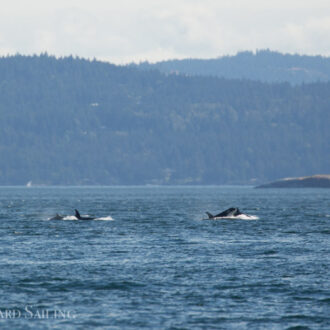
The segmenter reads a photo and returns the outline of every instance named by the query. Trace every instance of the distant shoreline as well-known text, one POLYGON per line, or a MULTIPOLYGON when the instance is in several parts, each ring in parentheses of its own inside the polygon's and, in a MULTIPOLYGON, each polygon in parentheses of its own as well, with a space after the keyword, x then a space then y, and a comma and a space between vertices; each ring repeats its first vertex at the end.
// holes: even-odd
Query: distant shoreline
POLYGON ((286 178, 265 184, 260 185, 255 187, 256 188, 330 188, 330 175, 314 175, 312 176, 300 177, 286 178))

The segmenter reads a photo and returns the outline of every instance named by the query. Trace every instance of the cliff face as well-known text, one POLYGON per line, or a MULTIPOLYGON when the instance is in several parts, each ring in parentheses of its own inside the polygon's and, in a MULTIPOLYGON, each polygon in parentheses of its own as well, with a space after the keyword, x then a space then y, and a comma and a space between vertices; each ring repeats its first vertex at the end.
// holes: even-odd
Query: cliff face
POLYGON ((276 181, 258 186, 255 188, 330 188, 330 175, 315 175, 313 176, 302 177, 292 178, 287 178, 276 181))

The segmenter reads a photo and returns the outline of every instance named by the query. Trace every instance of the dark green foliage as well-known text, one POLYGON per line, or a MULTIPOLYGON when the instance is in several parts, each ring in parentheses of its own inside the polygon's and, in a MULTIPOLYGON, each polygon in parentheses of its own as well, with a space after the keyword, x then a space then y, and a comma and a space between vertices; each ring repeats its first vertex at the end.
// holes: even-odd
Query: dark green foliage
POLYGON ((329 142, 330 138, 330 83, 318 83, 292 87, 289 83, 269 84, 244 80, 229 80, 212 77, 189 77, 177 75, 164 75, 156 71, 144 72, 131 67, 123 67, 71 57, 58 59, 44 55, 29 57, 19 55, 0 59, 0 184, 24 184, 30 181, 41 184, 198 184, 254 183, 268 181, 287 176, 298 176, 329 172, 330 166, 329 142))
POLYGON ((251 52, 241 52, 234 56, 226 56, 213 59, 194 59, 172 60, 164 61, 153 64, 146 62, 141 63, 138 65, 132 65, 144 70, 156 69, 164 73, 178 73, 185 74, 190 76, 195 75, 214 76, 232 79, 247 79, 256 80, 264 82, 288 82, 295 84, 326 81, 330 81, 330 58, 318 56, 307 56, 283 54, 267 50, 261 50, 255 54, 251 52))

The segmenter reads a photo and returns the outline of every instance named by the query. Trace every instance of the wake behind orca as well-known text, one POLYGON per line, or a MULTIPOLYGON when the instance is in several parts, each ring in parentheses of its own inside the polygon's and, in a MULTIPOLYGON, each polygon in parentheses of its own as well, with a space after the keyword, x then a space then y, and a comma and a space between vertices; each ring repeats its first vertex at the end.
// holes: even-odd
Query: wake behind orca
POLYGON ((254 220, 258 219, 258 217, 242 213, 239 209, 239 208, 232 207, 218 214, 214 215, 209 212, 206 212, 207 216, 208 214, 208 219, 206 220, 228 219, 235 219, 250 220, 254 220))

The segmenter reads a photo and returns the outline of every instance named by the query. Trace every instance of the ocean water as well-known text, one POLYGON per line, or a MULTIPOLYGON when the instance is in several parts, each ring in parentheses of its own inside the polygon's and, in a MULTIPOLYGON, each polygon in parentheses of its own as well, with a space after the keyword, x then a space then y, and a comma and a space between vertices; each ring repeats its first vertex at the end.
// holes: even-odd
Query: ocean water
POLYGON ((255 189, 248 187, 0 187, 0 329, 247 329, 330 329, 330 189, 255 189), (257 216, 258 220, 227 220, 205 221, 205 211, 218 212, 235 205, 248 214, 257 216), (50 217, 58 213, 69 216, 74 214, 75 207, 82 213, 104 219, 95 221, 60 220, 49 221, 50 217))

